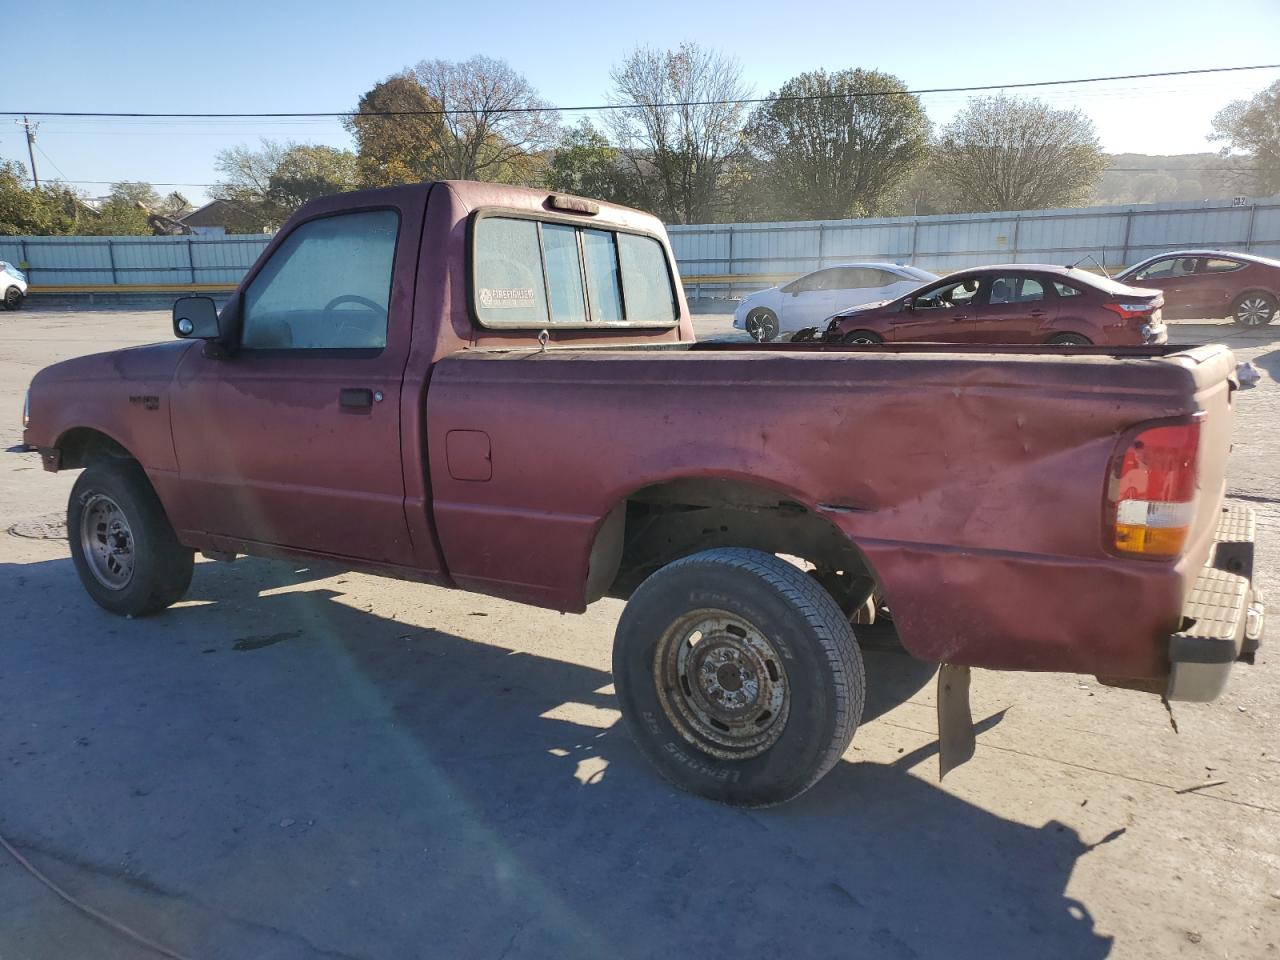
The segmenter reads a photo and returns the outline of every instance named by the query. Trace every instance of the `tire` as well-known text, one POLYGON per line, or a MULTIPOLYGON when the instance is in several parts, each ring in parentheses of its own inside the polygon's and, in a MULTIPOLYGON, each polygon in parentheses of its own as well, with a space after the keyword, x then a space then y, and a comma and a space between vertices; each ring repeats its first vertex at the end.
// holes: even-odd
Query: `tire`
POLYGON ((10 286, 4 292, 2 302, 5 310, 13 311, 18 310, 22 305, 24 298, 22 291, 16 286, 10 286))
POLYGON ((613 652, 614 679, 623 718, 638 748, 666 779, 682 789, 724 803, 755 807, 784 803, 809 789, 838 761, 850 743, 863 711, 866 672, 851 628, 832 596, 807 574, 773 555, 749 549, 723 548, 702 552, 670 563, 646 579, 630 598, 619 622, 613 652))
POLYGON ((769 342, 777 337, 780 329, 777 316, 771 309, 761 307, 750 310, 746 316, 744 326, 749 335, 758 342, 769 342))
POLYGON ((873 331, 865 330, 855 330, 844 335, 842 342, 847 344, 862 345, 869 345, 880 344, 884 342, 883 337, 873 331))
POLYGON ((1243 295, 1236 300, 1232 307, 1232 319, 1239 325, 1249 327, 1263 326, 1272 322, 1276 318, 1278 304, 1275 298, 1267 294, 1259 292, 1252 292, 1243 295))
POLYGON ((1078 334, 1070 333, 1063 333, 1050 338, 1047 342, 1049 345, 1060 346, 1080 346, 1093 345, 1093 341, 1088 338, 1078 334))
POLYGON ((68 504, 67 526, 73 562, 84 588, 97 604, 112 613, 128 616, 144 616, 158 612, 182 598, 189 587, 193 575, 194 551, 180 544, 142 468, 133 460, 114 459, 91 462, 74 484, 68 504))

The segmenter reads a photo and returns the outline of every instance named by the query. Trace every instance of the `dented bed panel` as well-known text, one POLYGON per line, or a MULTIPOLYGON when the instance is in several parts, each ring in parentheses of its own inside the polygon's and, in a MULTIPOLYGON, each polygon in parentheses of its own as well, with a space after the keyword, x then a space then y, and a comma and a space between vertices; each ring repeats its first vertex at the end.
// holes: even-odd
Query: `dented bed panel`
MULTIPOLYGON (((1103 503, 1105 476, 1120 435, 1139 422, 1193 415, 1207 402, 1213 427, 1204 433, 1211 460, 1225 459, 1225 374, 1231 355, 1221 347, 1174 357, 1065 356, 1048 350, 1017 355, 923 351, 471 351, 442 360, 431 379, 428 426, 436 520, 457 583, 564 609, 581 609, 591 543, 604 518, 637 489, 677 478, 725 478, 755 483, 828 519, 862 549, 889 596, 905 644, 917 656, 960 664, 1153 676, 1167 669, 1157 634, 1175 625, 1186 583, 1185 564, 1114 558, 1104 546, 1103 503), (485 482, 466 481, 466 465, 449 464, 446 437, 453 430, 481 430, 488 436, 493 475, 485 482)), ((1220 498, 1220 470, 1209 470, 1206 502, 1220 498)))

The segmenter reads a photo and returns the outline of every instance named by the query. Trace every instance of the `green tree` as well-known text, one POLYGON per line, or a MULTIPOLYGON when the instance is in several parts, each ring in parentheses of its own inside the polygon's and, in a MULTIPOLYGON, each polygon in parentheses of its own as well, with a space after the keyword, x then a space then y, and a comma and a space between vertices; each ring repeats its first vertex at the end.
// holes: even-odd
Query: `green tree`
POLYGON ((105 236, 151 235, 153 231, 148 220, 148 214, 160 204, 160 196, 150 184, 142 182, 119 182, 112 185, 107 197, 97 209, 96 216, 91 215, 83 218, 79 232, 83 235, 105 236))
POLYGON ((260 232, 265 229, 276 229, 304 202, 323 196, 355 189, 359 184, 357 158, 352 152, 328 146, 263 140, 257 150, 243 145, 221 151, 214 162, 221 178, 212 195, 227 202, 232 214, 226 227, 233 232, 260 232))
POLYGON ((705 223, 729 205, 725 176, 744 155, 742 128, 744 108, 741 102, 749 93, 737 62, 691 42, 665 52, 640 47, 611 71, 613 90, 609 101, 617 107, 609 112, 607 124, 627 164, 639 194, 640 205, 673 223, 705 223))
POLYGON ((1091 121, 1078 110, 1057 110, 1040 101, 997 96, 973 99, 941 132, 933 163, 941 178, 954 190, 959 210, 978 211, 1038 209, 1079 204, 1089 198, 1107 163, 1091 121))
POLYGON ((1280 193, 1280 79, 1248 100, 1237 100, 1218 112, 1213 121, 1214 132, 1208 139, 1225 143, 1221 154, 1226 157, 1236 153, 1246 154, 1251 162, 1250 181, 1260 196, 1269 196, 1280 193))
POLYGON ((853 69, 829 73, 820 69, 791 78, 754 111, 747 130, 752 150, 763 162, 763 189, 785 219, 830 219, 883 213, 894 199, 894 191, 924 161, 930 125, 918 97, 907 94, 905 85, 894 76, 872 70, 853 69), (896 96, 877 95, 888 90, 896 96))
POLYGON ((549 189, 626 204, 635 203, 634 186, 623 167, 621 153, 585 117, 577 126, 568 130, 552 154, 548 165, 545 184, 549 189))
POLYGON ((77 197, 67 188, 47 185, 37 189, 28 185, 27 167, 15 161, 0 160, 0 235, 58 235, 72 232, 75 228, 79 210, 77 197))

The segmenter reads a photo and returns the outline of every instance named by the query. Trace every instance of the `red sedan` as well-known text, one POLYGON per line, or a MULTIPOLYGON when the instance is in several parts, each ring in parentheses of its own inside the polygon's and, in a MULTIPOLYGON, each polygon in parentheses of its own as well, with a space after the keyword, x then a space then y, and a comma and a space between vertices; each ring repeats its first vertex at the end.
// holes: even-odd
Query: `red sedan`
POLYGON ((978 268, 959 272, 893 300, 864 305, 832 317, 822 339, 856 343, 903 342, 915 341, 1006 344, 1105 345, 1141 345, 1167 342, 1167 334, 1161 313, 1163 298, 1159 290, 1136 288, 1074 268, 1045 265, 1019 264, 978 268))
POLYGON ((1171 319, 1217 319, 1228 316, 1243 326, 1260 326, 1272 322, 1280 305, 1280 260, 1246 254, 1211 251, 1180 251, 1152 257, 1129 268, 1115 278, 1123 282, 1159 288, 1165 295, 1165 314, 1171 319))

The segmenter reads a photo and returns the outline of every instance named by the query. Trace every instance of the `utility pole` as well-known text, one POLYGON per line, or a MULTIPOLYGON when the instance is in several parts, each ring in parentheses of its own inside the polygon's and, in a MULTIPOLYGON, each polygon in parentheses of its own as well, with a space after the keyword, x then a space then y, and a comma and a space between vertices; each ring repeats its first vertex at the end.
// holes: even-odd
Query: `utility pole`
POLYGON ((40 185, 34 158, 34 152, 35 132, 40 123, 33 123, 29 121, 28 117, 24 116, 21 121, 13 121, 24 127, 27 141, 31 172, 34 188, 38 190, 40 185))

